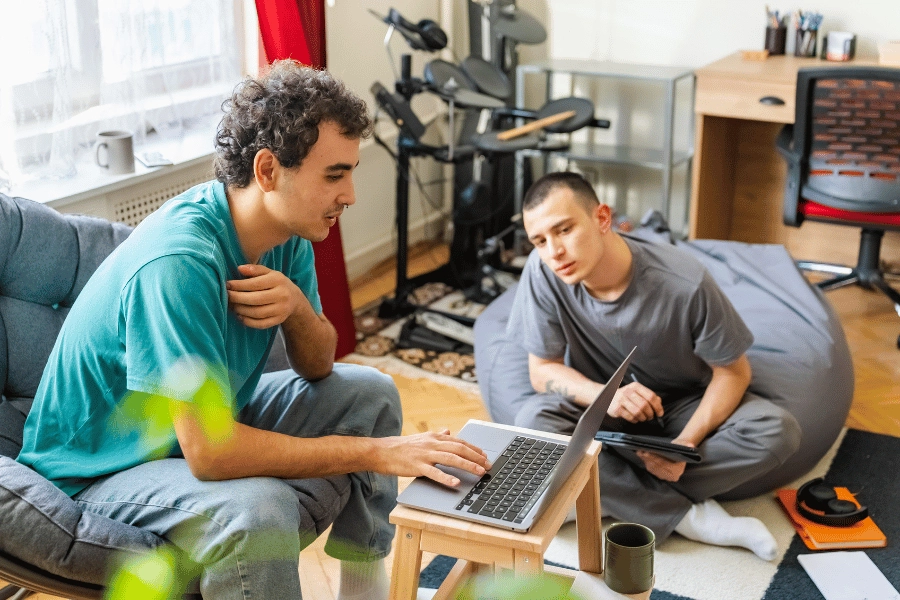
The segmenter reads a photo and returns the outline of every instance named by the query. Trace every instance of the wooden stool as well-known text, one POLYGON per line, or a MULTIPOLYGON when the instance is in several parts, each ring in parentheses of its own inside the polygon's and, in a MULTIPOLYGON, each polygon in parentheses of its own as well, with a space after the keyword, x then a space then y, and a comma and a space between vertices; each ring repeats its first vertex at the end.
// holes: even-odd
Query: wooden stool
MULTIPOLYGON (((520 533, 400 506, 395 507, 390 516, 390 522, 397 525, 396 542, 390 589, 390 600, 416 600, 423 551, 457 557, 458 561, 433 598, 439 600, 452 599, 454 590, 471 575, 482 569, 513 569, 516 573, 535 574, 545 571, 573 578, 577 571, 544 567, 543 555, 574 503, 576 507, 580 570, 600 574, 602 570, 602 547, 598 460, 601 444, 595 441, 559 493, 528 533, 520 533)), ((499 426, 522 434, 568 441, 568 437, 509 426, 499 426)))

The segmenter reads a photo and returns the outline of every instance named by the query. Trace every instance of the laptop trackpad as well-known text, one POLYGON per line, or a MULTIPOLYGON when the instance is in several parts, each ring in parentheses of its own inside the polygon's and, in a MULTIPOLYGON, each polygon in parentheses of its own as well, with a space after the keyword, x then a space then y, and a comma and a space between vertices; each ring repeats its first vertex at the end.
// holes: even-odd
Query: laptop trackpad
MULTIPOLYGON (((458 468, 437 464, 440 470, 459 479, 461 483, 455 487, 449 487, 424 477, 416 478, 398 497, 398 503, 429 509, 442 510, 451 510, 482 477, 458 468)), ((489 461, 494 462, 517 434, 501 429, 472 422, 468 422, 458 436, 484 451, 489 461)))
MULTIPOLYGON (((437 467, 442 471, 459 479, 461 483, 457 488, 448 488, 451 489, 467 489, 475 484, 481 477, 459 468, 451 467, 438 463, 437 467)), ((488 460, 492 463, 499 457, 503 449, 496 450, 481 448, 487 456, 488 460)))

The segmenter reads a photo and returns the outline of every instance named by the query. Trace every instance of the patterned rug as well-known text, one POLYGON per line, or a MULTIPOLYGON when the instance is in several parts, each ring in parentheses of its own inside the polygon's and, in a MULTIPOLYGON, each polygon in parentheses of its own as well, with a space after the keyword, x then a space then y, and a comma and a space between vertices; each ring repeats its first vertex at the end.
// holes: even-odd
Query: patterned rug
MULTIPOLYGON (((376 367, 385 372, 412 377, 428 377, 449 385, 478 393, 474 356, 470 353, 440 352, 418 348, 398 348, 396 343, 403 325, 409 317, 397 319, 383 319, 378 316, 378 304, 358 310, 355 315, 357 344, 354 352, 347 356, 343 360, 376 367)), ((468 317, 477 317, 484 309, 484 305, 467 300, 461 292, 443 283, 428 283, 416 289, 412 295, 412 300, 417 304, 468 317)))

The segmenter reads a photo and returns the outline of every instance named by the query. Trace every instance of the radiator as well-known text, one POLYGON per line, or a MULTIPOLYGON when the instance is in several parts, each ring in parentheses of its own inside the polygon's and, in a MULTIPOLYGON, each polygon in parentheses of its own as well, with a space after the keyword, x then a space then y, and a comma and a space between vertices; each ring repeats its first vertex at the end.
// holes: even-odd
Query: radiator
POLYGON ((169 199, 196 185, 210 180, 214 178, 211 160, 202 160, 191 164, 166 167, 124 185, 119 185, 113 190, 79 194, 76 198, 47 203, 61 212, 87 214, 135 226, 169 199))
POLYGON ((133 226, 137 225, 146 217, 171 198, 198 184, 208 181, 213 177, 208 165, 202 165, 178 170, 165 177, 160 177, 155 180, 141 183, 121 191, 121 195, 117 193, 114 198, 110 200, 111 209, 110 220, 117 221, 133 226))

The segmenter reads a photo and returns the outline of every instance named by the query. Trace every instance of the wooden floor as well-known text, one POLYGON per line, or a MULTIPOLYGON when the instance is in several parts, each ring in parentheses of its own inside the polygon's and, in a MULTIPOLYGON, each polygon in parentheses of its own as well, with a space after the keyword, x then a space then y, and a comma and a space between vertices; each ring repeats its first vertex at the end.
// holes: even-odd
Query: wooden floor
MULTIPOLYGON (((396 262, 392 259, 383 262, 372 269, 366 274, 356 278, 350 282, 352 306, 354 310, 367 306, 386 296, 393 296, 396 283, 396 262)), ((409 251, 408 267, 407 271, 410 278, 433 270, 445 264, 449 259, 449 247, 445 244, 429 242, 422 242, 411 247, 409 251)))
MULTIPOLYGON (((900 437, 900 350, 895 346, 900 332, 900 320, 891 303, 884 296, 855 287, 850 287, 827 293, 841 320, 853 355, 856 383, 853 406, 847 424, 851 427, 900 437)), ((404 410, 403 433, 407 434, 447 427, 456 432, 470 418, 488 419, 487 414, 478 397, 424 379, 414 380, 395 376, 404 410)), ((313 600, 332 600, 337 596, 340 564, 323 553, 324 535, 300 555, 300 569, 305 598, 313 600)), ((355 308, 368 304, 392 292, 394 284, 393 264, 387 263, 371 271, 368 276, 352 281, 351 297, 355 308)), ((446 246, 417 246, 410 251, 410 276, 431 270, 446 261, 448 253, 446 246)), ((52 600, 52 596, 36 595, 35 600, 52 600)), ((390 569, 390 556, 386 562, 390 569)))
POLYGON ((896 347, 900 330, 900 319, 892 304, 884 295, 854 286, 828 292, 827 297, 837 311, 847 337, 853 359, 855 376, 855 387, 854 400, 846 425, 853 428, 900 437, 900 350, 896 347))

